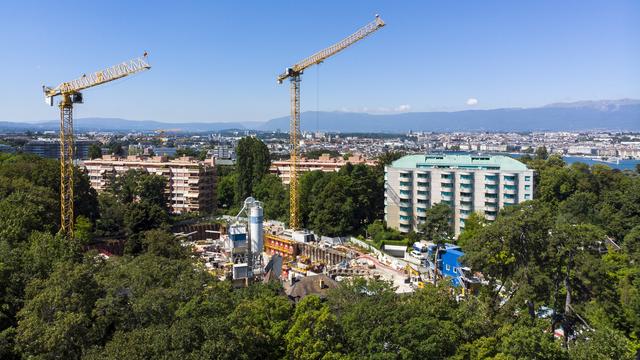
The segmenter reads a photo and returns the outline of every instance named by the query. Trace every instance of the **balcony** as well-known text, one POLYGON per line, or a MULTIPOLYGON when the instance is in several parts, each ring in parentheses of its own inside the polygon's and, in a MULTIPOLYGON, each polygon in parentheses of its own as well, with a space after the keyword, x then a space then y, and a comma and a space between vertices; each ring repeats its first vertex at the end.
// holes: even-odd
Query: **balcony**
POLYGON ((440 184, 452 184, 454 183, 454 179, 452 178, 441 178, 440 182, 442 183, 440 184))
POLYGON ((468 218, 470 214, 469 213, 465 213, 461 212, 460 214, 460 218, 462 219, 466 219, 468 218))
POLYGON ((428 200, 429 198, 429 194, 427 193, 417 193, 416 198, 420 200, 428 200))
POLYGON ((485 213, 485 219, 489 220, 490 221, 494 221, 496 219, 496 215, 494 214, 485 213))
POLYGON ((410 183, 408 184, 402 184, 402 182, 399 186, 399 189, 402 190, 411 190, 412 188, 411 184, 410 183))
POLYGON ((472 204, 468 203, 460 203, 459 209, 460 208, 462 210, 471 211, 472 209, 472 204))
POLYGON ((503 191, 504 194, 508 194, 515 195, 517 193, 517 189, 513 188, 504 188, 503 191))
POLYGON ((498 199, 497 198, 493 198, 485 197, 485 203, 492 204, 496 204, 498 203, 498 199))
POLYGON ((411 208, 400 208, 399 213, 402 216, 410 216, 412 215, 412 211, 411 208))
POLYGON ((453 195, 449 194, 450 195, 441 194, 441 197, 443 201, 452 201, 453 199, 453 195))
POLYGON ((429 182, 427 181, 422 180, 418 180, 417 184, 418 188, 422 188, 425 189, 429 187, 429 182))
POLYGON ((506 204, 511 205, 516 204, 516 199, 514 198, 505 198, 504 200, 504 204, 506 204))
POLYGON ((495 204, 486 204, 485 202, 485 211, 494 212, 498 210, 498 206, 495 204))
POLYGON ((505 176, 503 179, 503 183, 507 185, 515 185, 517 182, 517 178, 514 176, 505 176))
POLYGON ((411 220, 406 218, 400 217, 399 222, 400 225, 409 226, 411 224, 411 220))
POLYGON ((466 195, 460 195, 460 201, 463 202, 472 202, 473 200, 474 199, 470 196, 466 195))
POLYGON ((485 184, 490 185, 497 185, 498 183, 498 177, 496 176, 485 176, 484 181, 485 184))
POLYGON ((474 181, 472 177, 461 177, 459 181, 461 185, 462 184, 468 185, 473 184, 474 181))
POLYGON ((412 196, 411 197, 411 193, 402 193, 402 191, 399 195, 399 197, 402 201, 403 199, 406 200, 410 200, 412 196))
POLYGON ((496 187, 485 187, 485 193, 490 194, 497 194, 498 192, 498 188, 496 187))

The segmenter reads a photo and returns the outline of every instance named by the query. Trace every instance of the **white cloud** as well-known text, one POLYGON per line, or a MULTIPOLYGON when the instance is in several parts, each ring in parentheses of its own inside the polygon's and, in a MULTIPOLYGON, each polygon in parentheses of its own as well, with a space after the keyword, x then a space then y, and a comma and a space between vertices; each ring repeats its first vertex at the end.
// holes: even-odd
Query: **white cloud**
POLYGON ((411 107, 409 104, 404 104, 400 105, 393 110, 396 112, 406 112, 410 111, 411 107))
POLYGON ((469 98, 468 100, 467 98, 466 105, 471 106, 477 105, 478 103, 478 99, 476 98, 469 98))

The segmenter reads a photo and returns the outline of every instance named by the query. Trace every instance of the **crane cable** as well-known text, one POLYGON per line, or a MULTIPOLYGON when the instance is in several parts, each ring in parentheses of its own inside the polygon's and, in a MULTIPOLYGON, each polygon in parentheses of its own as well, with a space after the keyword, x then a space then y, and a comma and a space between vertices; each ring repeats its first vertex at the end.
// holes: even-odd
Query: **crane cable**
POLYGON ((320 94, 319 96, 320 90, 320 67, 321 63, 318 63, 316 67, 316 73, 317 77, 316 86, 316 133, 320 132, 319 131, 319 102, 320 94))

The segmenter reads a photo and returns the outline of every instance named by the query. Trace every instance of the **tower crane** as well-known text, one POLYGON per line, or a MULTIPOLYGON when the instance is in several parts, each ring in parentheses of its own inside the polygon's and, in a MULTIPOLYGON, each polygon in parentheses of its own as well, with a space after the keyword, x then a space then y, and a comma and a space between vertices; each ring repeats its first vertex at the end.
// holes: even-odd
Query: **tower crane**
POLYGON ((312 65, 321 63, 328 58, 343 50, 366 37, 379 29, 385 25, 384 21, 377 15, 374 20, 359 29, 354 33, 339 42, 324 49, 308 57, 285 70, 285 72, 277 77, 277 80, 280 85, 287 77, 290 81, 290 110, 291 114, 290 125, 290 228, 295 230, 300 228, 298 193, 298 181, 297 177, 299 156, 300 124, 300 86, 301 76, 304 70, 312 65))
POLYGON ((73 183, 74 171, 73 167, 74 153, 73 110, 73 104, 83 103, 83 97, 81 91, 96 86, 128 76, 151 68, 147 59, 146 51, 143 56, 90 74, 68 82, 64 82, 54 88, 43 86, 46 103, 53 107, 53 97, 61 96, 59 104, 60 113, 60 193, 61 227, 60 231, 69 238, 73 238, 74 226, 74 206, 73 183))

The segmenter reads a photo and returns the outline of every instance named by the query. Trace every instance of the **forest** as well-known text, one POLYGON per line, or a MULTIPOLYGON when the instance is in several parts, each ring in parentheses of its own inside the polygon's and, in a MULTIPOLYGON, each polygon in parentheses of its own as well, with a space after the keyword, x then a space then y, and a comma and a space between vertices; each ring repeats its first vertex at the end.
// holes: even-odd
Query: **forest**
MULTIPOLYGON (((76 171, 76 238, 67 240, 56 234, 59 225, 58 162, 27 155, 0 154, 0 359, 494 359, 636 359, 640 346, 640 176, 636 173, 613 170, 605 166, 567 165, 557 156, 541 156, 525 160, 537 171, 535 200, 503 209, 492 224, 476 216, 458 239, 465 252, 464 263, 485 276, 489 283, 477 294, 456 302, 457 292, 446 279, 407 295, 398 295, 387 282, 361 279, 344 282, 323 300, 312 295, 295 304, 285 297, 279 284, 258 284, 238 290, 210 275, 168 231, 176 219, 169 214, 163 198, 163 178, 133 171, 113 182, 109 190, 99 195, 89 187, 88 177, 80 171, 76 171), (86 247, 97 238, 126 238, 125 255, 105 259, 86 247), (566 341, 555 339, 552 330, 561 326, 568 335, 566 341)), ((348 166, 335 174, 307 173, 300 181, 305 204, 325 204, 318 208, 308 205, 302 208, 304 223, 323 233, 358 232, 381 217, 383 169, 348 166)), ((239 177, 227 184, 226 212, 248 193, 266 202, 265 211, 286 221, 288 195, 278 179, 266 174, 268 154, 253 140, 245 162, 220 178, 239 177), (237 181, 251 173, 250 182, 237 181)), ((420 236, 450 241, 451 233, 442 227, 441 207, 420 236)))

